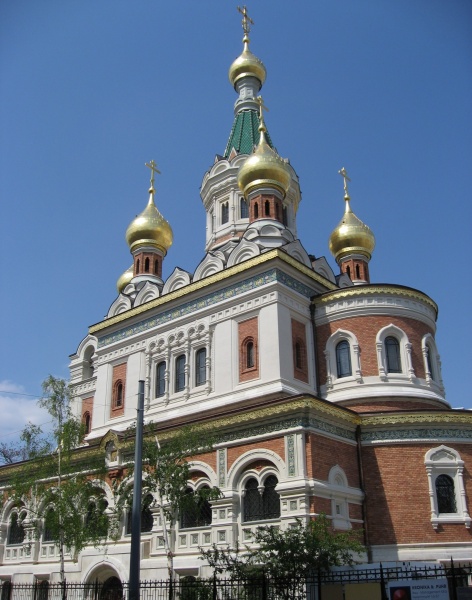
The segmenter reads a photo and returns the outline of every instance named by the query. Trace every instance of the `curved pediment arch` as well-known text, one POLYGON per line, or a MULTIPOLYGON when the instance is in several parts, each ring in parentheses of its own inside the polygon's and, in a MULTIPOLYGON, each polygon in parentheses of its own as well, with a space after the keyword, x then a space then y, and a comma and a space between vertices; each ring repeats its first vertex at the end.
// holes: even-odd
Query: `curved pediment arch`
POLYGON ((190 273, 176 266, 174 270, 165 283, 162 292, 164 294, 171 292, 190 284, 191 282, 191 277, 190 273))
POLYGON ((204 258, 198 266, 194 274, 193 280, 197 281, 213 274, 221 271, 224 269, 224 265, 223 261, 219 258, 209 253, 204 258))
POLYGON ((158 286, 148 281, 140 290, 136 297, 134 302, 134 306, 138 306, 157 298, 161 295, 158 286))
POLYGON ((227 266, 230 267, 236 264, 239 264, 249 259, 259 255, 261 251, 258 245, 251 241, 242 238, 239 243, 229 256, 227 266))
POLYGON ((131 299, 123 294, 120 294, 117 298, 112 304, 107 314, 108 319, 109 318, 117 315, 123 313, 132 308, 131 299))

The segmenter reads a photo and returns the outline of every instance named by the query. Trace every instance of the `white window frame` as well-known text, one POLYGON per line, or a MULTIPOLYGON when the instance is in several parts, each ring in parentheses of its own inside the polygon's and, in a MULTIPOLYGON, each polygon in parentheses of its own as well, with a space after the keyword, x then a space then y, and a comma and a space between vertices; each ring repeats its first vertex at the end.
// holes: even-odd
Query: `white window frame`
POLYGON ((431 522, 434 529, 437 529, 440 524, 451 523, 463 523, 467 529, 470 529, 472 521, 467 510, 466 496, 463 478, 464 461, 460 457, 459 453, 452 448, 443 445, 430 449, 425 455, 425 464, 428 481, 431 510, 431 522), (439 513, 436 491, 436 480, 438 476, 443 474, 447 475, 454 481, 454 487, 456 506, 456 513, 439 513))
POLYGON ((429 332, 422 339, 421 346, 426 378, 426 383, 431 386, 436 385, 444 392, 444 387, 442 377, 440 356, 439 356, 434 338, 429 332), (428 361, 428 352, 429 352, 431 367, 433 372, 430 372, 428 361))
POLYGON ((394 324, 390 324, 379 331, 376 337, 376 345, 378 365, 379 374, 381 381, 389 381, 397 379, 403 380, 407 379, 411 382, 413 382, 415 375, 412 362, 412 346, 405 332, 394 324), (399 344, 402 372, 398 373, 389 373, 387 369, 387 358, 385 346, 385 339, 390 336, 396 338, 399 344))
POLYGON ((327 389, 331 389, 338 384, 352 382, 362 383, 362 374, 360 358, 360 347, 356 336, 351 332, 345 330, 339 329, 331 335, 326 344, 325 355, 326 360, 327 378, 326 385, 327 389), (339 342, 346 340, 349 343, 351 363, 352 375, 345 377, 337 377, 337 370, 336 348, 339 342))

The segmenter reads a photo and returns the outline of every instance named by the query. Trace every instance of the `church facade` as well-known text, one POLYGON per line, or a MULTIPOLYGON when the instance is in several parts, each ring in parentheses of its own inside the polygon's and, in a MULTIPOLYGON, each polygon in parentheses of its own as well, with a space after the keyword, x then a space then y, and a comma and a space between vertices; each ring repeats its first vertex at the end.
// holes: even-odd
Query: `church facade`
MULTIPOLYGON (((344 214, 330 236, 330 248, 339 272, 335 273, 325 258, 308 254, 297 234, 296 218, 301 197, 298 176, 288 160, 278 156, 264 122, 260 91, 267 75, 263 63, 249 50, 248 17, 244 17, 243 51, 230 67, 229 77, 237 95, 234 120, 225 152, 217 157, 202 179, 201 196, 206 216, 205 256, 192 274, 177 267, 166 280, 162 280, 162 264, 173 241, 172 229, 156 207, 155 162, 148 163, 152 173, 147 205, 125 232, 134 264, 118 279, 118 295, 104 320, 92 326, 71 358, 70 369, 75 411, 87 428, 86 445, 106 452, 110 479, 121 476, 127 460, 123 433, 136 419, 138 381, 145 380, 145 422, 158 422, 164 434, 189 424, 218 436, 214 451, 193 458, 189 489, 218 486, 223 494, 199 520, 179 520, 170 535, 178 575, 209 575, 199 556, 199 547, 250 542, 254 529, 264 524, 287 528, 298 519, 307 520, 325 512, 337 530, 361 529, 366 549, 365 562, 472 560, 471 508, 472 496, 472 412, 452 409, 445 398, 439 353, 435 340, 438 306, 425 293, 402 285, 370 283, 369 265, 375 246, 374 234, 352 211, 347 172, 342 168, 344 214)), ((31 581, 58 578, 57 548, 44 537, 19 539, 11 534, 27 509, 13 506, 5 493, 0 515, 0 581, 31 581)), ((103 550, 88 548, 75 561, 67 560, 66 573, 68 581, 89 582, 117 577, 127 581, 129 572, 130 532, 124 519, 120 539, 103 550)), ((162 524, 154 497, 150 499, 141 542, 141 579, 165 578, 168 570, 162 524)), ((109 507, 115 503, 111 483, 103 489, 109 507)))

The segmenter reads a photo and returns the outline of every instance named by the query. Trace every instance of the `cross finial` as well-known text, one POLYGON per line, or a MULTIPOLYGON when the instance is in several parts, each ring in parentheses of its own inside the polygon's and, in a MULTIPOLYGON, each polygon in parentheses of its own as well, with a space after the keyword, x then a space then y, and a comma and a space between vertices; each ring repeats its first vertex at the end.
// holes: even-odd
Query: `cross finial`
POLYGON ((157 169, 157 165, 153 159, 149 163, 145 163, 145 167, 146 166, 151 169, 151 178, 150 182, 151 186, 151 189, 154 190, 154 183, 155 173, 161 174, 161 172, 157 169))
POLYGON ((248 35, 250 31, 250 24, 254 26, 254 23, 252 19, 248 16, 247 12, 247 8, 248 7, 244 6, 242 8, 238 6, 237 8, 239 12, 243 15, 242 23, 243 29, 245 36, 249 36, 248 35))
POLYGON ((343 177, 344 181, 344 197, 348 199, 349 199, 348 187, 347 183, 348 181, 350 182, 351 181, 347 174, 347 170, 343 167, 337 172, 343 177))
POLYGON ((264 122, 263 117, 263 110, 267 111, 269 110, 265 104, 264 103, 262 96, 258 96, 256 99, 259 105, 259 114, 260 122, 262 123, 264 122))

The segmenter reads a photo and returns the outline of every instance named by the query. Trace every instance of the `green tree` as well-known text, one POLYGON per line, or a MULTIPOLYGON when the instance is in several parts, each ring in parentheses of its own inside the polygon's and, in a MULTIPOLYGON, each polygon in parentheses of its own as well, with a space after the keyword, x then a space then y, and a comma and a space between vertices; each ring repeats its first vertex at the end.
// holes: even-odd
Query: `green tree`
POLYGON ((86 451, 85 447, 80 448, 84 433, 81 423, 73 414, 71 408, 71 389, 66 381, 49 376, 42 384, 43 394, 38 404, 47 410, 52 420, 52 431, 49 439, 44 436, 40 428, 29 424, 21 435, 22 445, 19 449, 19 456, 27 460, 16 467, 11 482, 12 495, 18 505, 25 505, 27 518, 22 522, 29 535, 37 538, 45 531, 49 541, 56 543, 59 549, 61 582, 65 580, 65 552, 69 552, 74 560, 89 543, 99 547, 111 534, 110 520, 107 515, 105 502, 100 484, 104 474, 104 458, 86 451))
MULTIPOLYGON (((143 445, 143 503, 148 493, 153 493, 163 527, 164 543, 168 561, 168 570, 170 579, 174 577, 172 532, 179 514, 193 512, 197 515, 205 504, 221 497, 221 491, 216 487, 203 487, 190 494, 186 493, 191 477, 191 461, 192 457, 212 450, 213 444, 208 435, 203 434, 194 428, 183 428, 173 435, 165 438, 161 444, 153 431, 155 425, 149 424, 143 445)), ((127 480, 119 483, 116 492, 118 510, 122 512, 131 505, 131 497, 132 491, 127 480)), ((133 428, 128 434, 134 436, 135 432, 133 428)))
POLYGON ((359 540, 359 532, 352 531, 340 532, 333 529, 328 518, 323 514, 305 524, 298 520, 295 525, 282 531, 278 527, 268 526, 258 528, 253 537, 254 545, 241 548, 238 544, 234 549, 215 546, 208 550, 200 549, 202 558, 206 560, 216 573, 225 573, 235 579, 249 579, 265 576, 277 590, 280 596, 288 599, 295 597, 302 589, 306 580, 315 574, 326 572, 333 566, 350 565, 355 562, 354 555, 362 553, 364 549, 359 540))

